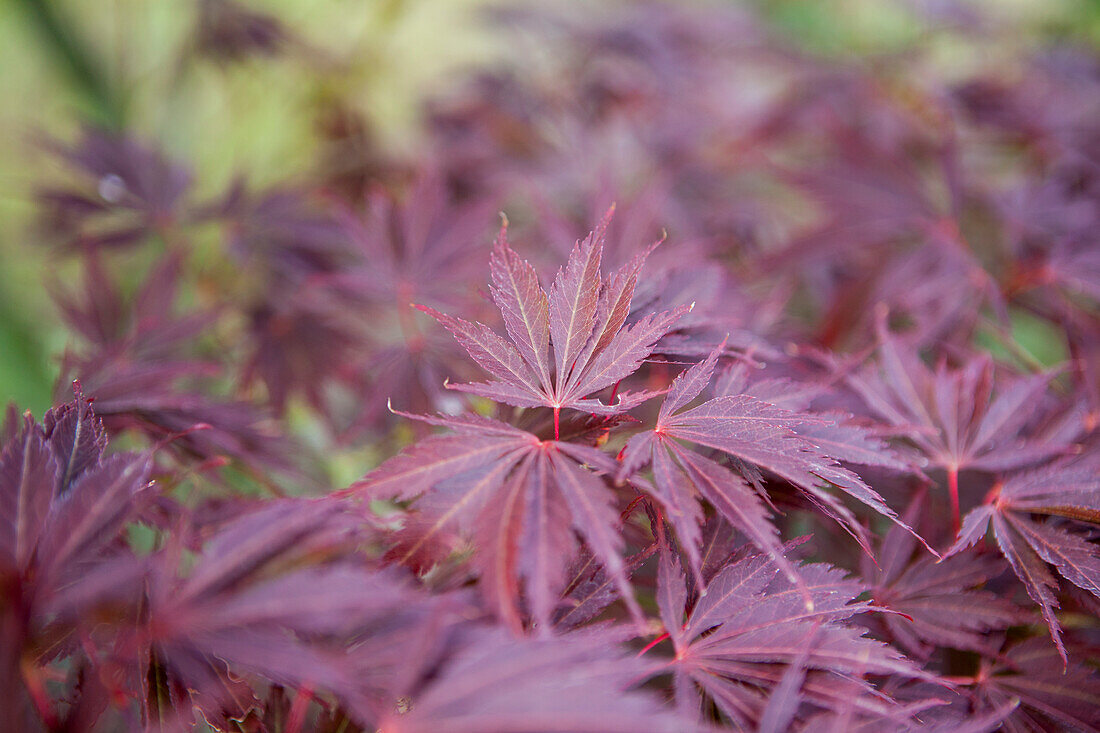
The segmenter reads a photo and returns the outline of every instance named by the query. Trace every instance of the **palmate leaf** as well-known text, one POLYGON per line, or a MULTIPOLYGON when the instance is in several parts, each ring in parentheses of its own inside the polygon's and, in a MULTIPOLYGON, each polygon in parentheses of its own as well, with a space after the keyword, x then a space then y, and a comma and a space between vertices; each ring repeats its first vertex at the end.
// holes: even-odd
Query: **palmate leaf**
POLYGON ((1100 475, 1094 459, 1053 463, 1041 469, 1015 474, 996 485, 988 501, 965 516, 957 541, 943 557, 951 557, 981 540, 992 525, 996 543, 1032 599, 1039 605, 1055 645, 1064 662, 1069 663, 1061 637, 1061 627, 1053 610, 1060 606, 1057 598, 1058 584, 1048 565, 1053 566, 1064 579, 1100 598, 1100 552, 1095 545, 1072 531, 1072 526, 1063 526, 1051 521, 1036 521, 1032 515, 1038 514, 1100 524, 1100 475))
MULTIPOLYGON (((820 420, 803 422, 792 426, 794 430, 824 453, 842 463, 885 468, 904 473, 917 473, 924 462, 918 457, 900 456, 882 437, 889 429, 884 426, 858 421, 849 413, 831 410, 827 412, 813 414, 820 420)), ((815 399, 829 393, 825 384, 800 382, 785 378, 768 378, 750 381, 750 371, 744 363, 737 363, 720 374, 716 379, 715 392, 719 395, 746 394, 792 412, 806 412, 815 399)), ((820 354, 833 370, 839 371, 843 369, 832 357, 820 354)))
POLYGON ((903 346, 880 324, 880 369, 851 379, 850 383, 877 416, 892 425, 910 428, 911 439, 931 465, 952 470, 968 469, 996 471, 1026 467, 1056 455, 1068 446, 1059 434, 1050 439, 1028 435, 1029 421, 1040 413, 1048 384, 1055 375, 1049 372, 1024 377, 995 379, 993 361, 986 355, 975 357, 956 370, 941 366, 934 370, 925 365, 914 351, 903 346))
MULTIPOLYGON (((615 578, 609 576, 590 551, 585 549, 570 566, 567 590, 554 616, 554 624, 558 629, 567 630, 578 628, 591 621, 619 598, 615 578)), ((628 576, 638 571, 657 550, 656 544, 626 559, 625 563, 628 576)))
MULTIPOLYGON (((888 614, 870 616, 866 619, 881 636, 918 659, 925 659, 939 646, 993 654, 987 632, 1029 622, 1033 616, 1008 599, 982 587, 1006 571, 1005 562, 993 552, 959 554, 938 562, 925 554, 914 558, 916 541, 900 527, 892 527, 879 548, 877 564, 864 556, 861 571, 871 588, 875 603, 904 615, 888 614)), ((912 524, 923 505, 922 495, 907 510, 904 518, 912 524)))
POLYGON ((805 565, 798 570, 805 587, 800 590, 778 573, 778 566, 766 555, 754 555, 731 563, 712 578, 693 608, 685 609, 686 581, 675 561, 663 555, 656 599, 676 654, 669 664, 674 675, 678 708, 698 710, 702 692, 736 725, 750 729, 766 715, 766 693, 784 682, 791 664, 805 670, 798 686, 804 700, 818 707, 833 708, 854 704, 862 713, 897 722, 908 716, 866 682, 852 680, 864 674, 898 675, 902 677, 929 678, 919 669, 885 644, 863 637, 860 630, 842 623, 856 614, 875 609, 866 602, 854 600, 864 589, 859 583, 846 578, 843 572, 825 565, 805 565), (802 594, 807 591, 813 599, 812 611, 803 604, 802 594))
POLYGON ((290 469, 286 440, 278 435, 265 412, 244 400, 218 399, 184 383, 220 372, 219 365, 192 356, 201 334, 214 324, 214 313, 199 311, 178 317, 174 312, 184 264, 179 253, 168 255, 148 274, 137 293, 126 298, 121 283, 108 275, 95 255, 88 255, 85 291, 78 296, 57 290, 54 294, 70 326, 87 340, 87 349, 67 351, 63 357, 58 387, 68 388, 67 378, 79 378, 88 394, 94 398, 97 414, 111 435, 130 431, 145 434, 154 444, 166 440, 172 453, 206 460, 233 457, 257 467, 290 469))
POLYGON ((381 317, 392 319, 394 303, 404 306, 410 298, 438 305, 462 305, 462 289, 481 272, 481 264, 473 255, 480 252, 483 235, 491 229, 492 205, 483 197, 457 202, 436 170, 422 170, 409 185, 402 199, 378 185, 367 192, 363 216, 342 207, 337 212, 337 220, 355 248, 355 262, 335 273, 331 279, 332 286, 356 304, 384 306, 387 310, 374 313, 381 317))
MULTIPOLYGON (((424 412, 440 406, 445 376, 469 378, 477 374, 475 368, 463 368, 461 348, 444 331, 431 327, 425 318, 405 312, 410 300, 446 310, 465 308, 484 267, 481 259, 485 234, 492 231, 492 213, 496 207, 485 197, 456 197, 436 169, 421 170, 400 193, 378 186, 368 189, 363 213, 339 207, 338 220, 353 245, 353 261, 324 277, 323 296, 316 298, 322 320, 343 325, 348 334, 349 359, 334 359, 327 367, 334 377, 361 393, 356 427, 383 426, 392 418, 384 408, 387 397, 410 409, 424 412), (347 364, 364 364, 348 375, 347 364)), ((309 353, 309 341, 298 340, 309 353)))
POLYGON ((309 686, 347 697, 357 696, 361 681, 346 650, 353 638, 396 632, 405 626, 419 623, 427 599, 401 581, 400 574, 364 568, 361 561, 318 563, 315 558, 337 551, 343 539, 342 501, 322 500, 285 500, 269 502, 226 525, 209 542, 188 571, 180 567, 179 548, 171 545, 157 557, 149 580, 148 621, 136 631, 137 648, 150 650, 174 686, 188 691, 192 699, 177 704, 185 709, 195 704, 210 721, 239 714, 253 703, 253 688, 243 674, 257 675, 285 686, 309 686))
POLYGON ((71 145, 48 139, 45 147, 66 163, 70 171, 64 180, 69 186, 38 190, 36 196, 48 217, 49 232, 65 247, 74 250, 131 248, 162 228, 165 221, 178 221, 190 218, 185 205, 192 177, 188 169, 142 141, 86 125, 77 144, 71 145))
MULTIPOLYGON (((863 712, 855 702, 860 698, 853 693, 850 703, 809 716, 797 730, 815 733, 878 733, 884 729, 901 733, 991 733, 1002 730, 1004 722, 1018 708, 1018 699, 1006 699, 999 705, 974 713, 968 698, 940 684, 918 681, 908 684, 899 691, 897 712, 891 718, 884 720, 882 716, 863 712)), ((852 684, 853 692, 858 693, 858 686, 852 684)))
POLYGON ((1013 646, 994 663, 984 662, 973 687, 979 703, 989 709, 1000 708, 1017 699, 1020 705, 1004 720, 1003 729, 1009 733, 1026 733, 1049 730, 1100 731, 1100 677, 1095 670, 1083 665, 1065 665, 1064 657, 1043 639, 1034 638, 1013 646))
POLYGON ((0 689, 6 703, 0 706, 0 728, 14 730, 35 729, 24 724, 25 698, 35 698, 35 685, 41 682, 42 667, 95 629, 112 628, 120 621, 119 609, 136 609, 145 568, 141 561, 116 545, 126 521, 136 514, 138 498, 146 487, 152 461, 148 455, 118 453, 104 456, 106 441, 104 429, 78 387, 73 401, 50 409, 40 425, 26 414, 20 431, 10 424, 8 441, 0 450, 0 689))
POLYGON ((1047 388, 1056 371, 1023 376, 997 375, 992 359, 986 354, 971 356, 954 369, 942 363, 934 370, 926 365, 912 346, 905 346, 887 329, 883 312, 878 322, 879 365, 849 378, 848 383, 878 419, 899 428, 930 466, 944 470, 956 531, 960 528, 959 471, 967 470, 992 473, 1034 466, 1066 452, 1083 429, 1082 414, 1074 410, 1056 410, 1057 404, 1047 398, 1047 388))
POLYGON ((473 562, 481 573, 481 589, 493 611, 517 630, 523 625, 520 609, 521 583, 531 614, 541 630, 548 630, 567 564, 576 553, 575 531, 605 568, 636 619, 642 618, 628 583, 621 554, 624 544, 613 494, 599 474, 612 475, 618 467, 610 456, 584 445, 543 440, 525 430, 482 416, 432 417, 406 415, 452 430, 454 434, 432 436, 411 446, 351 486, 347 493, 374 498, 407 500, 420 497, 414 505, 419 514, 402 548, 402 560, 411 559, 441 533, 454 530, 472 539, 475 550, 473 562))
POLYGON ((600 266, 607 218, 582 242, 578 242, 563 269, 559 270, 548 295, 540 286, 535 269, 512 250, 506 239, 506 222, 497 239, 491 259, 492 297, 501 311, 510 342, 486 326, 441 313, 426 306, 417 306, 444 324, 478 364, 497 379, 487 383, 455 384, 448 387, 520 407, 550 407, 557 414, 564 408, 581 410, 595 414, 612 414, 625 411, 654 395, 620 393, 618 402, 610 406, 588 396, 612 386, 634 373, 656 344, 691 307, 682 307, 645 317, 624 328, 639 272, 649 251, 644 251, 605 281, 601 276, 600 266))
POLYGON ((625 658, 616 647, 616 636, 605 631, 587 630, 549 639, 514 639, 498 631, 480 630, 470 636, 441 672, 420 688, 398 698, 407 703, 376 721, 377 730, 393 733, 431 733, 438 730, 454 733, 527 733, 534 730, 546 733, 632 733, 636 731, 687 733, 704 728, 678 716, 642 691, 629 691, 652 674, 650 668, 640 660, 625 658))
MULTIPOLYGON (((838 465, 832 456, 817 446, 828 444, 801 435, 799 430, 811 425, 826 434, 833 421, 828 417, 792 412, 745 393, 716 397, 688 410, 681 410, 699 396, 708 385, 721 351, 721 346, 706 359, 684 371, 674 381, 659 412, 655 429, 631 437, 623 453, 620 477, 628 476, 647 464, 652 464, 656 486, 654 495, 665 507, 670 520, 685 545, 694 570, 699 570, 700 514, 697 499, 704 499, 778 563, 792 582, 796 576, 778 552, 778 532, 769 520, 764 503, 743 477, 679 443, 685 441, 721 452, 782 477, 800 489, 814 505, 839 522, 869 551, 867 535, 853 513, 821 486, 834 485, 890 519, 900 523, 892 509, 855 474, 838 465)), ((838 445, 851 440, 851 430, 838 433, 838 445)))
POLYGON ((64 583, 79 577, 81 565, 95 559, 102 548, 112 541, 134 509, 134 498, 144 487, 152 464, 148 455, 128 454, 104 455, 107 434, 77 385, 74 401, 50 409, 39 426, 29 415, 25 417, 22 431, 0 453, 0 571, 23 574, 34 586, 24 591, 29 603, 35 596, 44 601, 64 583))

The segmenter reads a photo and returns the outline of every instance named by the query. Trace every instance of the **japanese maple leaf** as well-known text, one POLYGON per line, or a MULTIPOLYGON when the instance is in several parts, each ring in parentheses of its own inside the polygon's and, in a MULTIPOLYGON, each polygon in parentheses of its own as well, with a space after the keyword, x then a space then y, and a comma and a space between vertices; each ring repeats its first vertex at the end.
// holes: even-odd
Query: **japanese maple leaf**
POLYGON ((979 672, 973 679, 973 690, 979 703, 988 708, 1001 707, 1015 698, 1020 704, 1004 722, 1003 729, 1009 733, 1026 733, 1049 730, 1073 730, 1092 731, 1100 729, 1100 677, 1095 670, 1083 665, 1065 666, 1064 655, 1059 661, 1056 650, 1039 637, 1015 645, 995 661, 983 660, 979 672))
POLYGON ((694 606, 685 610, 688 592, 678 561, 665 553, 659 567, 657 598, 660 613, 676 654, 669 664, 674 677, 678 709, 700 713, 703 692, 737 725, 750 728, 764 714, 766 693, 782 681, 789 666, 797 663, 806 673, 799 686, 804 699, 820 707, 831 708, 854 702, 864 712, 886 719, 906 717, 903 711, 892 710, 892 702, 865 682, 851 682, 865 673, 917 678, 928 676, 885 644, 862 636, 862 630, 844 623, 850 617, 873 609, 868 602, 854 601, 864 587, 828 565, 805 565, 798 569, 813 600, 813 610, 807 610, 801 591, 779 574, 777 565, 766 555, 755 555, 733 562, 712 578, 694 606))
POLYGON ((359 261, 327 279, 325 285, 340 297, 332 301, 327 319, 334 322, 337 309, 347 308, 358 322, 369 325, 360 338, 370 349, 361 357, 364 372, 352 384, 365 390, 358 422, 368 426, 392 417, 385 409, 386 396, 414 411, 430 411, 456 399, 442 390, 448 366, 452 377, 476 377, 476 368, 456 370, 454 365, 462 363, 462 350, 447 333, 435 328, 425 316, 408 311, 410 300, 446 310, 465 308, 481 273, 480 251, 491 207, 489 199, 458 200, 435 171, 425 171, 410 184, 402 201, 380 188, 369 192, 363 216, 340 210, 340 221, 355 249, 359 261))
MULTIPOLYGON (((703 509, 699 500, 706 500, 735 527, 741 531, 763 550, 771 555, 792 581, 797 577, 779 550, 779 533, 770 520, 764 502, 745 479, 719 463, 683 446, 668 432, 665 424, 675 410, 691 402, 708 384, 724 343, 705 360, 684 371, 674 380, 659 414, 657 428, 631 437, 623 451, 620 478, 632 474, 647 463, 652 465, 655 484, 641 483, 663 506, 670 522, 683 543, 697 577, 701 568, 699 549, 702 542, 703 509)), ((736 428, 736 420, 731 416, 723 427, 736 428)))
MULTIPOLYGON (((852 303, 856 312, 835 313, 835 320, 847 319, 850 332, 865 337, 873 328, 876 308, 868 306, 880 303, 910 324, 905 335, 915 344, 926 345, 970 339, 986 313, 990 311, 999 325, 1008 324, 1007 307, 997 282, 984 268, 971 250, 959 243, 957 231, 952 235, 933 235, 922 247, 894 254, 875 276, 876 281, 863 300, 852 303)), ((954 224, 949 224, 948 231, 954 231, 954 224)))
POLYGON ((80 379, 86 392, 95 399, 96 413, 112 435, 128 430, 143 433, 155 442, 171 438, 173 451, 206 460, 230 456, 255 466, 288 469, 285 440, 276 433, 264 412, 246 401, 215 398, 184 382, 220 372, 219 365, 192 356, 201 335, 216 320, 213 313, 198 311, 181 316, 174 313, 184 260, 177 254, 170 254, 154 267, 133 297, 125 297, 121 284, 104 270, 95 254, 86 258, 86 280, 83 294, 54 292, 67 322, 87 340, 85 348, 65 352, 57 387, 67 387, 75 377, 80 379))
POLYGON ((149 455, 129 454, 104 455, 107 434, 78 387, 73 401, 48 410, 41 425, 26 415, 21 433, 13 437, 0 454, 0 573, 12 573, 34 583, 24 590, 24 603, 49 602, 62 585, 79 579, 81 566, 93 559, 116 535, 134 509, 134 497, 145 486, 150 467, 149 455))
MULTIPOLYGON (((645 464, 652 464, 656 487, 654 494, 665 507, 670 520, 685 545, 694 570, 698 570, 701 512, 697 499, 704 499, 779 563, 790 580, 795 578, 789 567, 777 554, 778 534, 760 497, 745 478, 712 459, 681 445, 682 441, 721 451, 739 460, 778 475, 800 489, 814 505, 839 522, 868 550, 866 532, 851 511, 821 486, 828 484, 839 488, 894 521, 900 521, 880 497, 855 474, 838 465, 827 450, 830 444, 799 434, 809 426, 832 426, 832 418, 789 411, 745 393, 716 397, 690 409, 682 410, 709 385, 722 345, 705 360, 684 371, 674 381, 659 412, 655 428, 630 438, 623 453, 620 476, 630 475, 645 464)), ((851 440, 850 431, 841 431, 836 445, 851 440)))
POLYGON ((78 142, 68 146, 58 141, 47 141, 46 147, 65 161, 70 169, 66 187, 51 188, 39 191, 37 196, 46 214, 46 227, 63 241, 64 246, 75 251, 83 248, 108 249, 134 247, 148 236, 192 215, 186 209, 186 198, 191 182, 191 173, 176 161, 167 158, 158 150, 141 141, 108 131, 85 127, 78 142))
POLYGON ((660 338, 690 309, 690 305, 650 315, 624 328, 638 276, 649 250, 642 252, 604 282, 600 267, 608 216, 584 241, 577 243, 564 268, 560 269, 549 292, 543 291, 534 268, 515 253, 506 240, 506 221, 495 243, 490 262, 492 277, 491 297, 501 310, 511 344, 484 325, 443 314, 425 306, 417 306, 449 329, 474 360, 497 379, 491 382, 453 385, 449 387, 519 407, 550 407, 554 411, 555 437, 559 437, 559 414, 562 407, 597 414, 612 414, 624 411, 653 396, 652 391, 635 394, 620 393, 617 404, 608 405, 587 396, 612 386, 635 372, 660 338))
POLYGON ((332 285, 363 259, 335 216, 305 191, 274 189, 261 194, 251 194, 237 181, 209 214, 226 222, 227 249, 249 275, 248 302, 245 307, 250 351, 242 372, 244 383, 262 382, 273 406, 281 413, 294 395, 304 396, 320 411, 325 411, 324 390, 333 381, 346 380, 353 365, 361 360, 364 343, 363 319, 332 285))
POLYGON ((829 215, 806 231, 796 234, 786 246, 767 253, 758 265, 764 271, 799 269, 813 285, 806 288, 808 296, 815 298, 829 316, 822 337, 824 343, 831 345, 851 321, 857 321, 869 295, 866 279, 881 269, 879 265, 904 238, 923 235, 947 215, 930 197, 925 175, 919 174, 912 162, 892 151, 875 151, 864 137, 855 137, 840 156, 831 157, 815 171, 792 171, 783 173, 790 182, 818 201, 829 215))
MULTIPOLYGON (((882 438, 893 429, 856 419, 851 413, 833 409, 826 412, 813 412, 814 420, 792 426, 795 431, 828 455, 843 463, 879 467, 905 473, 918 473, 923 461, 918 457, 902 456, 882 438)), ((816 398, 828 395, 829 387, 822 382, 797 380, 785 377, 772 377, 761 379, 750 379, 751 371, 744 362, 739 362, 722 372, 716 380, 715 393, 719 395, 746 394, 790 411, 802 413, 808 412, 816 398)), ((844 366, 835 363, 830 355, 820 354, 834 373, 843 372, 844 366)))
POLYGON ((1048 383, 1054 375, 1048 372, 1029 376, 995 380, 992 360, 986 355, 976 356, 955 370, 942 365, 934 370, 925 365, 915 351, 901 347, 880 321, 880 369, 848 381, 877 417, 895 426, 908 428, 907 436, 932 466, 945 469, 956 531, 959 517, 958 474, 963 469, 993 472, 1030 466, 1061 452, 1068 446, 1067 426, 1055 424, 1049 435, 1037 434, 1030 422, 1040 414, 1048 383))
POLYGON ((245 268, 264 277, 268 287, 265 297, 276 299, 310 279, 343 272, 358 261, 352 242, 335 217, 307 191, 295 189, 271 189, 262 193, 249 192, 240 180, 233 183, 220 202, 207 215, 223 220, 227 226, 227 244, 230 252, 245 268))
POLYGON ((454 431, 449 435, 434 435, 415 444, 383 464, 348 489, 349 493, 375 498, 416 500, 417 513, 408 523, 401 552, 402 560, 415 560, 432 539, 452 529, 473 538, 475 566, 481 571, 481 588, 492 608, 515 629, 523 627, 518 606, 522 576, 527 602, 540 629, 546 630, 565 579, 565 570, 576 549, 573 530, 579 534, 608 572, 637 621, 642 617, 628 583, 621 554, 624 544, 614 503, 615 496, 599 474, 612 475, 618 466, 610 456, 585 445, 546 440, 513 426, 478 415, 437 418, 407 415, 454 431))
MULTIPOLYGON (((876 629, 885 631, 885 638, 918 659, 925 659, 939 646, 991 654, 987 632, 1027 622, 1031 615, 1009 600, 981 587, 1006 571, 1004 561, 993 553, 971 553, 956 555, 938 562, 928 556, 913 557, 917 542, 900 527, 892 527, 883 541, 877 556, 877 564, 864 556, 861 571, 871 588, 875 603, 904 615, 882 614, 868 617, 876 629)), ((913 524, 923 503, 922 497, 912 503, 904 518, 913 524)))
POLYGON ((1060 605, 1057 599, 1058 583, 1047 565, 1052 565, 1064 579, 1100 598, 1100 550, 1091 542, 1073 531, 1073 524, 1036 520, 1033 515, 1044 515, 1100 524, 1100 476, 1095 459, 1055 463, 1040 469, 1014 474, 995 485, 987 501, 966 515, 957 541, 943 557, 951 557, 981 540, 991 525, 998 546, 1033 600, 1039 605, 1056 647, 1066 664, 1068 660, 1061 638, 1061 628, 1053 610, 1060 605))
POLYGON ((25 697, 41 700, 48 671, 43 669, 58 653, 73 646, 81 628, 89 634, 125 617, 128 610, 136 611, 144 570, 143 563, 131 554, 113 547, 128 519, 136 514, 136 501, 145 486, 152 463, 147 455, 117 453, 105 456, 106 434, 87 401, 78 390, 73 401, 48 410, 41 425, 26 415, 21 431, 14 431, 0 453, 0 650, 0 691, 6 703, 0 706, 0 728, 20 731, 25 697))
MULTIPOLYGON (((907 683, 891 691, 898 704, 889 716, 865 712, 858 703, 860 699, 857 681, 849 682, 852 692, 848 702, 806 717, 797 730, 816 733, 876 733, 887 730, 903 733, 991 733, 1002 730, 1002 725, 1018 706, 1018 700, 1009 698, 997 706, 974 712, 969 697, 948 688, 942 683, 919 680, 907 683)), ((777 733, 783 729, 773 729, 777 733)))
POLYGON ((175 707, 199 706, 210 720, 237 713, 251 705, 255 694, 244 672, 287 686, 318 688, 341 695, 354 696, 359 687, 358 675, 346 651, 352 639, 393 632, 420 621, 423 596, 401 583, 398 574, 364 568, 361 561, 318 563, 314 558, 340 550, 342 502, 326 499, 309 501, 287 500, 270 502, 224 526, 209 542, 188 570, 181 567, 178 537, 157 558, 149 580, 148 621, 134 634, 135 650, 150 650, 157 675, 149 674, 155 700, 191 695, 192 700, 174 700, 175 707))
POLYGON ((614 633, 587 630, 549 639, 515 639, 497 630, 482 629, 470 634, 454 656, 417 688, 391 697, 405 703, 391 708, 379 719, 374 714, 365 716, 387 733, 431 733, 444 730, 454 733, 526 733, 533 730, 548 733, 630 733, 637 731, 684 733, 705 728, 679 716, 643 691, 630 690, 650 675, 641 660, 626 658, 616 646, 614 633))
MULTIPOLYGON (((479 260, 472 256, 481 251, 487 220, 493 210, 491 202, 483 198, 466 201, 456 201, 436 170, 421 172, 409 187, 402 202, 382 188, 371 189, 366 198, 364 214, 360 216, 348 210, 338 210, 338 219, 355 249, 359 261, 334 277, 331 284, 345 292, 352 301, 398 308, 403 318, 409 300, 449 307, 465 305, 463 291, 481 273, 479 260)), ((384 316, 393 317, 392 310, 384 316)))

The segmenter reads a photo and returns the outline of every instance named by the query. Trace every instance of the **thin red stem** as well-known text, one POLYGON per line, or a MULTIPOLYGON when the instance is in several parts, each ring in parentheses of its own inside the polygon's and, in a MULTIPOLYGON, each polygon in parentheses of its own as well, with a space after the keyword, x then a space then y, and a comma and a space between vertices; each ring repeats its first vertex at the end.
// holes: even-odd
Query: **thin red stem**
POLYGON ((651 649, 663 641, 669 638, 670 634, 667 631, 657 637, 648 644, 639 652, 637 656, 642 656, 651 649))
POLYGON ((560 440, 560 406, 553 406, 554 429, 554 433, 555 441, 560 440))
POLYGON ((613 385, 611 394, 608 401, 608 404, 614 404, 618 391, 620 385, 622 380, 619 380, 613 385))
POLYGON ((654 506, 656 517, 656 526, 653 528, 656 532, 655 539, 659 545, 664 546, 666 541, 665 530, 663 523, 663 513, 661 510, 660 506, 654 506))
POLYGON ((947 467, 947 474, 948 486, 951 503, 954 534, 958 536, 961 528, 959 499, 958 490, 958 467, 953 465, 947 467))
POLYGON ((298 689, 297 694, 291 706, 288 716, 286 728, 287 733, 299 733, 304 723, 308 707, 313 698, 313 693, 310 685, 306 685, 298 689))
POLYGON ((625 510, 621 513, 620 520, 625 521, 626 519, 635 508, 645 497, 641 495, 637 495, 628 505, 625 510))

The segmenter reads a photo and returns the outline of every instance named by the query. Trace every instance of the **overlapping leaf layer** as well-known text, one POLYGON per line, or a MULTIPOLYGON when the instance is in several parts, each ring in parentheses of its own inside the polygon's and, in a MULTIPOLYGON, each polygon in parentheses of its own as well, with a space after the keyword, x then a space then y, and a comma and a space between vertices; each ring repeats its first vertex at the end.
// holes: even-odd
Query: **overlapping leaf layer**
MULTIPOLYGON (((269 189, 238 178, 220 196, 184 164, 127 131, 86 128, 75 143, 44 146, 67 170, 39 191, 40 239, 71 259, 45 284, 74 340, 61 355, 55 406, 40 419, 12 407, 0 425, 0 731, 220 730, 238 733, 606 733, 717 731, 1100 731, 1100 174, 1100 68, 1095 51, 1043 45, 979 3, 893 3, 920 42, 852 64, 786 43, 772 20, 818 9, 667 2, 518 6, 492 15, 519 51, 511 64, 459 79, 426 105, 416 157, 377 147, 346 57, 237 0, 200 0, 195 31, 162 88, 181 93, 241 64, 277 63, 311 111, 316 166, 269 189), (937 65, 963 48, 967 67, 944 76, 937 65)), ((377 16, 393 23, 422 4, 387 2, 377 16)))

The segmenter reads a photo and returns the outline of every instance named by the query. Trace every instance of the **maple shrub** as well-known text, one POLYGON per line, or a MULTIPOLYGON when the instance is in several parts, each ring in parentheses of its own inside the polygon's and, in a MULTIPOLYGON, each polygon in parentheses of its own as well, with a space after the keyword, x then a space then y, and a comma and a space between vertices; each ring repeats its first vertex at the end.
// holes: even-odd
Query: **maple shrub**
POLYGON ((457 74, 448 92, 425 99, 418 152, 404 156, 376 141, 346 78, 354 60, 310 43, 272 15, 224 0, 204 2, 163 94, 185 94, 237 64, 293 64, 317 120, 314 167, 267 187, 236 178, 223 190, 195 183, 210 155, 185 163, 125 124, 38 145, 45 160, 32 236, 57 266, 44 284, 69 343, 58 359, 53 405, 40 418, 12 404, 0 424, 0 731, 232 731, 236 733, 636 733, 831 731, 960 733, 1100 730, 1100 62, 1094 48, 1019 43, 1019 28, 949 3, 906 4, 935 43, 880 53, 872 65, 808 52, 744 6, 657 2, 613 4, 597 13, 522 5, 492 17, 523 52, 510 64, 457 74), (977 47, 974 64, 948 75, 936 64, 951 43, 977 47))

